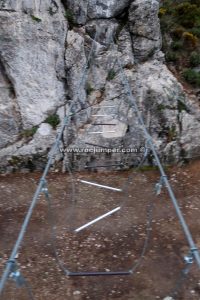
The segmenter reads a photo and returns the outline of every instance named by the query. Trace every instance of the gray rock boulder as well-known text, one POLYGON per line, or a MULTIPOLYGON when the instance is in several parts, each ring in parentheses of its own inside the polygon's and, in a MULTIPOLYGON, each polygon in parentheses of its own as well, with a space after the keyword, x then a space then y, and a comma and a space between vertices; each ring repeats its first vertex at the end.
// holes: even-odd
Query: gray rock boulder
POLYGON ((158 0, 151 0, 153 1, 145 0, 136 0, 132 2, 129 11, 129 21, 130 31, 132 35, 133 49, 135 56, 138 60, 146 60, 151 57, 152 57, 155 52, 160 50, 161 46, 161 40, 160 25, 158 16, 159 2, 158 0))
POLYGON ((110 0, 106 1, 102 0, 98 0, 92 1, 94 0, 89 0, 88 7, 88 16, 90 19, 107 18, 112 18, 117 16, 121 13, 129 6, 130 0, 120 0, 122 1, 114 0, 110 0))
POLYGON ((24 168, 30 171, 36 169, 42 170, 47 159, 47 153, 51 148, 51 147, 54 142, 56 137, 56 133, 49 124, 42 123, 39 127, 36 132, 31 139, 29 137, 28 139, 23 137, 23 139, 8 146, 0 150, 1 163, 0 168, 1 171, 10 170, 8 171, 18 170, 24 168))
POLYGON ((63 0, 63 2, 67 10, 67 14, 70 19, 72 19, 73 17, 75 23, 85 25, 87 21, 95 19, 108 19, 113 18, 117 16, 123 12, 129 5, 131 1, 132 0, 120 0, 122 1, 114 0, 106 0, 108 1, 100 0, 91 0, 87 1, 83 0, 63 0))
POLYGON ((29 128, 42 122, 48 114, 55 111, 56 107, 65 103, 65 91, 64 50, 65 39, 67 31, 67 25, 63 15, 62 6, 58 5, 58 10, 54 14, 50 13, 50 6, 49 1, 45 1, 39 6, 40 1, 33 1, 30 7, 30 1, 23 1, 21 7, 15 12, 10 12, 0 11, 1 41, 0 45, 1 61, 9 79, 9 83, 14 91, 17 104, 20 111, 20 117, 23 128, 29 128))

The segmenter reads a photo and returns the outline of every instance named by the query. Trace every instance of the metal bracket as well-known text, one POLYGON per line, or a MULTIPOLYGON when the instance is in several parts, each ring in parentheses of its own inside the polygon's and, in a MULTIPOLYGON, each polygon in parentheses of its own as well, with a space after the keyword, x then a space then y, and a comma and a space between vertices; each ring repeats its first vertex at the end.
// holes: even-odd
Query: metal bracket
POLYGON ((185 269, 183 271, 184 276, 185 276, 189 273, 191 265, 192 265, 194 261, 193 252, 194 251, 198 249, 190 249, 190 253, 189 251, 188 255, 184 256, 184 261, 186 265, 185 269))
POLYGON ((160 195, 162 189, 164 185, 165 184, 164 179, 165 178, 168 176, 164 175, 162 176, 161 176, 159 181, 160 182, 156 183, 155 188, 156 194, 157 196, 160 195))
POLYGON ((41 190, 41 192, 45 194, 46 197, 50 196, 49 195, 49 193, 46 180, 44 179, 41 181, 43 182, 43 186, 41 190))
POLYGON ((191 247, 190 251, 192 254, 192 256, 194 252, 195 252, 200 250, 196 247, 192 248, 191 247))
POLYGON ((47 187, 43 187, 42 190, 42 191, 46 196, 48 193, 48 188, 47 187))
POLYGON ((13 261, 8 261, 8 263, 12 263, 11 270, 9 277, 13 280, 14 280, 18 288, 19 287, 20 287, 24 285, 25 283, 24 277, 22 275, 19 269, 15 260, 11 260, 13 261))
POLYGON ((188 256, 184 256, 184 260, 186 264, 192 264, 193 262, 193 256, 191 255, 186 255, 188 256))
POLYGON ((149 144, 149 139, 145 141, 144 152, 144 157, 146 158, 148 156, 150 147, 149 148, 148 142, 149 144))
POLYGON ((196 248, 191 248, 188 254, 189 255, 184 256, 184 260, 186 264, 192 264, 194 261, 194 252, 199 250, 196 248))

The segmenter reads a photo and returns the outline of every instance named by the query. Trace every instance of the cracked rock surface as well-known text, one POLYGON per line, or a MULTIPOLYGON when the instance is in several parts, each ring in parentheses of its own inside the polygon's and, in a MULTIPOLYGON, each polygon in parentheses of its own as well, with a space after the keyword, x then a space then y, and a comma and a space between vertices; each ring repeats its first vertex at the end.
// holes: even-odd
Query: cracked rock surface
MULTIPOLYGON (((87 148, 87 142, 108 147, 141 149, 145 143, 143 135, 129 101, 118 62, 120 62, 144 118, 147 127, 164 162, 170 163, 198 155, 200 146, 199 109, 197 101, 185 94, 182 86, 167 68, 161 48, 162 42, 158 16, 159 0, 125 0, 121 1, 113 0, 104 1, 100 0, 78 1, 74 0, 14 1, 5 0, 0 2, 0 134, 0 154, 2 171, 18 168, 23 161, 25 168, 27 160, 37 168, 37 158, 45 158, 60 127, 54 125, 53 116, 57 115, 61 121, 68 111, 71 101, 74 101, 73 111, 78 110, 82 112, 74 116, 62 141, 62 147, 76 147, 87 148), (88 68, 85 67, 90 57, 88 68)), ((83 169, 86 164, 93 167, 96 163, 121 162, 128 167, 137 163, 141 155, 126 153, 80 154, 65 155, 63 150, 62 154, 58 153, 56 157, 66 169, 66 164, 70 159, 74 168, 83 169)), ((148 163, 152 163, 150 157, 148 163)))

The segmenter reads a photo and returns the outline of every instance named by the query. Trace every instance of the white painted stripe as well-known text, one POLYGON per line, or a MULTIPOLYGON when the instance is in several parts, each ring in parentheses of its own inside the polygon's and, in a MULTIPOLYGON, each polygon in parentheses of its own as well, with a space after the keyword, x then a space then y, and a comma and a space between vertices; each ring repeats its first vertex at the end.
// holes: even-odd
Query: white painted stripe
POLYGON ((103 132, 89 132, 89 134, 100 134, 111 133, 115 133, 117 131, 105 131, 103 132))
POLYGON ((110 215, 116 212, 122 208, 120 207, 118 207, 114 209, 105 214, 104 214, 93 220, 80 227, 75 230, 75 232, 79 232, 84 229, 97 222, 110 215))
POLYGON ((96 183, 83 180, 78 179, 77 181, 79 181, 79 182, 95 186, 102 188, 109 189, 115 191, 121 192, 122 190, 122 189, 110 187, 110 186, 101 185, 96 183))

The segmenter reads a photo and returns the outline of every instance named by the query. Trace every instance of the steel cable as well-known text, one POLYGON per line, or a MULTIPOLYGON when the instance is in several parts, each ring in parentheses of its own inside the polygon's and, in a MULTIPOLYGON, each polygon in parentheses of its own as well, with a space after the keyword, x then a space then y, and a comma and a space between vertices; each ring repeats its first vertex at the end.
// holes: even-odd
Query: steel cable
MULTIPOLYGON (((62 138, 62 136, 66 126, 69 124, 70 120, 70 116, 72 112, 73 107, 75 103, 73 100, 70 104, 68 112, 63 121, 60 131, 57 136, 56 140, 51 149, 49 155, 48 160, 38 186, 32 199, 30 206, 26 215, 19 234, 9 259, 2 276, 0 282, 0 296, 4 288, 5 284, 8 279, 12 266, 12 262, 14 261, 22 242, 31 217, 36 204, 45 182, 46 178, 47 175, 51 165, 55 154, 59 146, 59 144, 62 138)), ((86 75, 87 71, 88 63, 84 68, 84 70, 83 74, 79 83, 79 87, 82 84, 86 75)), ((96 41, 94 40, 92 44, 91 50, 89 54, 87 64, 90 59, 94 48, 94 46, 96 41)), ((78 91, 78 95, 77 99, 79 96, 79 88, 78 91)), ((96 32, 95 38, 97 38, 97 34, 96 32)))
POLYGON ((138 119, 140 125, 144 133, 144 136, 148 145, 151 150, 154 157, 162 178, 174 207, 181 225, 184 232, 189 245, 198 266, 200 269, 200 258, 199 251, 195 244, 187 224, 179 207, 178 203, 171 186, 164 171, 164 170, 159 158, 153 142, 152 139, 147 130, 141 113, 134 97, 127 77, 123 69, 121 62, 118 57, 118 64, 121 71, 120 74, 125 87, 126 88, 129 95, 129 99, 130 105, 135 113, 138 119))
MULTIPOLYGON (((147 210, 147 221, 146 236, 140 257, 130 270, 132 274, 139 265, 146 252, 150 236, 151 224, 152 217, 153 203, 150 204, 147 210)), ((131 182, 134 175, 134 173, 128 177, 123 187, 124 195, 124 200, 122 200, 121 206, 124 206, 126 199, 127 201, 128 188, 131 182)), ((50 221, 51 219, 50 225, 51 223, 52 231, 52 236, 54 240, 53 243, 54 252, 57 257, 57 251, 55 246, 56 240, 55 232, 54 229, 52 212, 51 211, 50 221)), ((136 170, 140 169, 144 163, 148 155, 148 152, 146 148, 143 157, 140 162, 136 170)), ((61 268, 65 273, 65 274, 69 274, 69 270, 68 270, 63 266, 63 262, 57 259, 61 268)), ((67 168, 71 178, 74 178, 72 171, 69 165, 68 166, 69 160, 68 158, 67 168)), ((49 210, 51 210, 51 208, 50 199, 48 199, 49 210)), ((78 113, 83 110, 80 110, 76 113, 78 113)), ((74 115, 76 115, 75 111, 74 115)))

